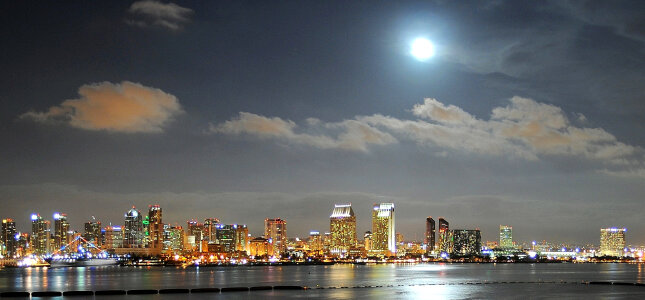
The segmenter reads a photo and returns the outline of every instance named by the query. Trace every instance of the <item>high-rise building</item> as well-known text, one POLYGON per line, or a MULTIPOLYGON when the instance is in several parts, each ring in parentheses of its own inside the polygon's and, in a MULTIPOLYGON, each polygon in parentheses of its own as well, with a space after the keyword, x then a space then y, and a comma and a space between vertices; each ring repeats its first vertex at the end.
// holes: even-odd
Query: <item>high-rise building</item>
POLYGON ((371 231, 366 231, 364 234, 364 246, 365 250, 369 252, 371 249, 372 251, 372 235, 371 231))
POLYGON ((626 245, 626 228, 619 228, 614 227, 610 228, 604 228, 600 229, 600 251, 601 255, 612 256, 623 256, 626 245))
POLYGON ((441 216, 438 220, 439 226, 438 230, 439 240, 439 251, 447 253, 451 253, 452 251, 452 236, 451 232, 449 228, 449 222, 447 221, 442 217, 441 216))
POLYGON ((143 222, 143 217, 139 211, 133 206, 125 215, 125 223, 123 229, 123 248, 145 248, 145 236, 143 222))
POLYGON ((352 208, 351 204, 335 204, 334 208, 330 217, 330 230, 331 236, 330 247, 330 251, 332 255, 346 256, 349 249, 356 246, 356 217, 352 208))
POLYGON ((101 223, 97 221, 93 218, 93 220, 88 222, 84 223, 84 231, 83 238, 89 242, 90 242, 97 246, 97 247, 101 247, 102 245, 103 240, 103 236, 101 228, 101 223))
POLYGON ((54 213, 53 217, 54 221, 54 247, 52 250, 52 252, 59 254, 62 252, 67 252, 67 249, 62 249, 72 240, 68 240, 68 233, 70 229, 70 225, 67 219, 67 215, 63 213, 54 213))
MULTIPOLYGON (((203 223, 200 223, 195 220, 192 220, 187 222, 187 230, 188 236, 194 236, 195 242, 196 243, 201 243, 202 240, 209 240, 205 237, 204 230, 205 228, 203 223)), ((215 237, 213 240, 214 242, 216 240, 216 227, 215 227, 213 232, 213 236, 215 237)))
POLYGON ((181 226, 172 226, 168 224, 164 224, 164 230, 163 239, 164 237, 163 246, 163 250, 169 252, 173 254, 178 254, 183 252, 184 246, 184 238, 185 234, 181 226))
POLYGON ((220 222, 219 219, 215 218, 209 218, 205 219, 204 224, 203 239, 208 241, 211 242, 216 242, 217 237, 216 236, 216 232, 217 226, 220 222))
POLYGON ((320 252, 323 250, 323 241, 322 236, 321 236, 319 231, 310 231, 308 242, 309 251, 320 252))
POLYGON ((124 242, 124 234, 122 226, 109 226, 104 229, 104 240, 102 248, 105 250, 110 249, 123 248, 124 242))
POLYGON ((265 219, 265 231, 264 238, 267 239, 272 246, 273 250, 272 253, 276 256, 280 255, 285 252, 286 248, 287 239, 287 235, 286 220, 277 218, 275 219, 265 219))
POLYGON ((500 225, 499 230, 499 236, 500 234, 499 243, 499 247, 502 248, 513 248, 512 227, 510 226, 500 225))
POLYGON ((2 219, 2 229, 0 238, 3 245, 5 245, 4 251, 1 254, 8 257, 14 257, 17 253, 17 244, 16 237, 17 233, 15 220, 14 222, 13 219, 2 219))
POLYGON ((426 218, 426 227, 424 243, 426 244, 426 252, 433 252, 435 249, 435 223, 434 219, 430 216, 426 218))
POLYGON ((216 230, 216 236, 217 244, 222 245, 223 251, 229 253, 234 252, 236 248, 235 241, 236 233, 236 229, 237 225, 232 225, 218 224, 216 230))
POLYGON ((249 238, 248 227, 245 225, 239 225, 235 224, 234 226, 235 232, 235 251, 242 251, 248 253, 249 251, 249 238))
POLYGON ((272 246, 267 239, 260 237, 256 237, 250 241, 249 251, 249 255, 254 257, 263 256, 272 256, 273 254, 273 248, 272 246))
POLYGON ((372 237, 371 254, 378 255, 391 256, 396 255, 396 244, 395 221, 394 203, 382 203, 380 204, 374 204, 372 212, 372 237))
POLYGON ((148 230, 149 242, 148 247, 162 249, 164 240, 163 237, 164 232, 162 218, 162 208, 158 205, 150 205, 148 213, 148 230))
POLYGON ((49 221, 45 220, 38 214, 31 214, 32 228, 32 248, 34 253, 38 255, 44 255, 49 253, 50 247, 50 238, 51 234, 50 223, 49 221))
POLYGON ((480 230, 477 229, 473 230, 464 230, 458 229, 452 231, 453 245, 453 249, 452 253, 456 255, 460 255, 464 256, 469 255, 481 255, 481 237, 480 230))

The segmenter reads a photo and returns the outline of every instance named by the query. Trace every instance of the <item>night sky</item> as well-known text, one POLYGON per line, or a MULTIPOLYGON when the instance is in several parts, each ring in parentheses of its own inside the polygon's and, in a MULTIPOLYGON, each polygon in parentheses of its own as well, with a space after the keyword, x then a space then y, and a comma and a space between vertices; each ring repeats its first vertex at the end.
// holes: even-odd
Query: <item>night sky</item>
POLYGON ((17 219, 19 230, 29 231, 29 215, 36 211, 50 220, 53 212, 65 212, 76 231, 93 216, 104 223, 123 224, 123 215, 133 204, 144 211, 150 203, 163 206, 165 222, 185 226, 186 220, 216 217, 225 223, 247 224, 252 235, 262 234, 264 218, 286 218, 289 236, 306 236, 310 230, 329 231, 329 217, 334 203, 351 202, 357 215, 359 235, 370 228, 371 203, 395 202, 397 230, 409 240, 422 240, 426 216, 445 217, 455 229, 481 228, 484 240, 497 240, 499 224, 514 226, 514 239, 598 244, 600 227, 627 227, 627 244, 645 244, 645 1, 249 1, 3 1, 0 6, 0 217, 17 219), (436 54, 423 62, 410 55, 411 42, 420 36, 433 42, 436 54))

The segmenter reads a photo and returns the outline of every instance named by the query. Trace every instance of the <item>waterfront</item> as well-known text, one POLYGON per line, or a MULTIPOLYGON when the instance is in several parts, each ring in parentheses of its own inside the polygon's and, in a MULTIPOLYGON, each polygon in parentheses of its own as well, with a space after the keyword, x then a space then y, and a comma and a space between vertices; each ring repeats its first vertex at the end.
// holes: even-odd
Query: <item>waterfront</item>
MULTIPOLYGON (((7 268, 0 271, 0 291, 31 291, 113 290, 222 287, 291 285, 308 286, 310 290, 294 291, 262 291, 223 293, 218 295, 224 298, 235 297, 280 297, 333 298, 348 299, 364 297, 415 298, 429 296, 449 299, 458 298, 495 298, 528 295, 535 297, 609 297, 632 298, 645 297, 645 286, 589 285, 582 282, 603 281, 645 283, 645 264, 485 264, 429 263, 425 264, 344 265, 314 266, 196 267, 190 268, 168 267, 117 267, 63 268, 7 268)), ((146 297, 171 298, 172 294, 151 296, 119 296, 129 298, 146 297)), ((200 299, 212 296, 207 294, 190 294, 190 298, 200 299)))

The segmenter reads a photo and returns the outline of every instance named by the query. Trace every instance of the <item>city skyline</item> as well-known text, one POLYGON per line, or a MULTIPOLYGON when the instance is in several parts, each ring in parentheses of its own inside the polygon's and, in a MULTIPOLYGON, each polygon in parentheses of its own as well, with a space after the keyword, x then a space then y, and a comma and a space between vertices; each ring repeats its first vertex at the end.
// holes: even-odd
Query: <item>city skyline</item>
POLYGON ((515 241, 547 240, 598 243, 597 228, 629 227, 629 243, 645 244, 645 224, 642 217, 645 192, 645 109, 643 81, 645 70, 642 1, 611 2, 426 1, 326 2, 218 2, 133 0, 129 1, 44 3, 4 1, 0 10, 7 25, 0 29, 7 59, 0 61, 0 200, 0 218, 13 218, 19 231, 28 232, 31 213, 40 213, 56 234, 53 212, 67 213, 67 221, 59 220, 59 241, 66 222, 78 229, 93 216, 105 226, 120 219, 133 204, 150 219, 146 206, 153 202, 164 208, 164 220, 184 227, 190 219, 220 218, 224 224, 243 223, 255 234, 263 229, 267 217, 288 220, 289 235, 305 237, 314 229, 324 233, 329 226, 329 207, 337 203, 353 203, 358 237, 371 228, 371 204, 396 203, 396 230, 408 239, 423 240, 426 216, 444 216, 455 229, 481 228, 482 240, 498 241, 500 223, 512 226, 515 241))

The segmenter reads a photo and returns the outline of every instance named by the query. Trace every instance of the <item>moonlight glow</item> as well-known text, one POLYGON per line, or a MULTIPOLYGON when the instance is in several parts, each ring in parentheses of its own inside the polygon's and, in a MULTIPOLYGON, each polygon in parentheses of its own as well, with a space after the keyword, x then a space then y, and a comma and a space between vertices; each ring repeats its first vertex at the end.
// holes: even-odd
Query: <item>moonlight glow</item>
POLYGON ((423 61, 428 59, 434 55, 435 53, 434 45, 428 40, 424 38, 418 38, 412 42, 410 54, 419 60, 423 61))

